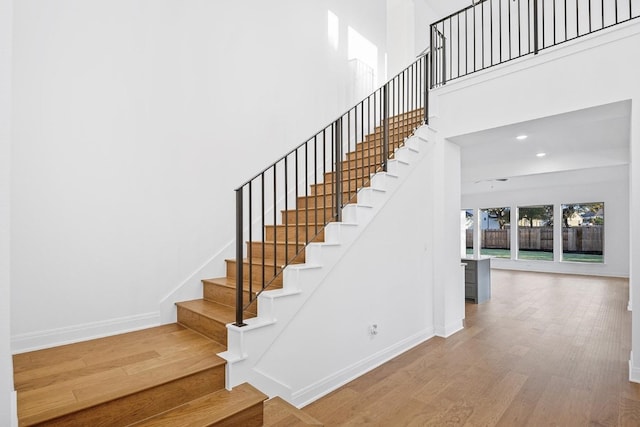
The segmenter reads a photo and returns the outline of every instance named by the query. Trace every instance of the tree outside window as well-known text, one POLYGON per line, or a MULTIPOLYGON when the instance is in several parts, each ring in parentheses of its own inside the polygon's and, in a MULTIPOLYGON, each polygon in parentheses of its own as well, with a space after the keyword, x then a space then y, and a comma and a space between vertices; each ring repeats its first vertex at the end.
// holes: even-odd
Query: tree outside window
POLYGON ((536 205, 532 206, 518 207, 518 259, 553 261, 553 205, 536 205))
POLYGON ((510 207, 497 207, 495 208, 489 208, 481 210, 482 219, 481 244, 480 254, 484 256, 490 256, 498 258, 510 258, 511 237, 510 232, 510 207))
POLYGON ((466 255, 469 257, 473 256, 474 251, 473 246, 473 240, 474 218, 474 214, 472 209, 463 210, 465 220, 464 225, 465 231, 466 251, 466 255))
POLYGON ((563 242, 563 251, 562 260, 569 262, 578 262, 603 263, 604 259, 604 202, 591 202, 589 203, 562 204, 562 208, 563 222, 562 226, 563 242))

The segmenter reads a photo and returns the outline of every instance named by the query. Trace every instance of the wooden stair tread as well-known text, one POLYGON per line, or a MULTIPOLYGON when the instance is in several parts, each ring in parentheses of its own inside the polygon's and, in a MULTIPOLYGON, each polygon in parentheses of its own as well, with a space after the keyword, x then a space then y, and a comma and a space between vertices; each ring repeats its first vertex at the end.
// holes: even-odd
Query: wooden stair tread
POLYGON ((191 401, 159 415, 131 425, 138 427, 171 427, 178 426, 201 427, 210 426, 226 420, 245 409, 258 405, 267 400, 268 396, 262 393, 250 385, 246 383, 235 387, 230 391, 223 389, 191 401))
MULTIPOLYGON (((265 246, 273 246, 274 244, 279 245, 283 245, 295 246, 296 244, 295 242, 280 240, 272 241, 274 240, 264 240, 266 241, 258 240, 253 240, 255 241, 248 242, 246 243, 251 243, 260 244, 264 242, 265 246)), ((304 245, 304 243, 297 243, 297 245, 304 245)))
MULTIPOLYGON (((212 284, 229 288, 236 289, 236 283, 235 279, 230 279, 226 277, 222 277, 202 280, 203 283, 212 284)), ((245 280, 243 283, 243 287, 245 291, 249 291, 249 281, 245 280)), ((273 286, 270 286, 269 289, 274 289, 281 288, 283 285, 273 284, 273 286)), ((260 289, 255 283, 252 290, 256 294, 260 289)))
MULTIPOLYGON (((124 334, 107 337, 69 344, 41 350, 13 355, 14 373, 19 373, 25 371, 32 371, 37 368, 42 368, 51 369, 51 365, 70 361, 69 360, 71 352, 74 359, 83 359, 83 363, 93 355, 110 348, 117 344, 134 343, 150 339, 154 340, 164 334, 171 334, 185 329, 181 326, 176 324, 169 324, 153 328, 145 329, 124 334)), ((16 381, 16 388, 20 382, 16 381)))
POLYGON ((295 427, 300 426, 324 426, 321 422, 316 419, 302 410, 298 409, 281 398, 279 397, 275 397, 268 400, 264 403, 264 427, 289 426, 295 427))
MULTIPOLYGON (((281 210, 281 214, 282 213, 301 211, 307 211, 312 212, 326 210, 330 210, 334 207, 330 206, 325 207, 310 208, 302 207, 295 207, 288 209, 284 210, 286 209, 281 210)), ((320 186, 324 183, 319 183, 320 186)), ((319 199, 322 196, 318 196, 319 199)), ((347 181, 342 181, 345 182, 349 182, 347 181)))
POLYGON ((74 353, 76 344, 65 345, 64 349, 53 348, 16 356, 18 367, 30 359, 37 359, 48 354, 56 355, 49 367, 36 364, 31 372, 23 367, 16 377, 20 425, 28 425, 46 421, 121 398, 186 377, 195 373, 218 367, 223 369, 225 361, 216 355, 226 348, 178 324, 166 327, 150 328, 144 331, 122 334, 122 342, 118 342, 117 336, 77 343, 78 354, 74 353), (105 358, 102 362, 91 364, 94 351, 105 358), (138 342, 132 342, 131 337, 137 338, 138 342), (63 351, 68 356, 62 357, 63 351))
POLYGON ((205 317, 219 322, 225 324, 235 322, 235 308, 214 302, 202 299, 197 299, 195 300, 187 301, 175 303, 176 305, 197 313, 205 317))
MULTIPOLYGON (((297 223, 282 224, 272 225, 268 225, 268 227, 275 227, 279 228, 290 227, 316 227, 320 228, 324 227, 324 224, 319 222, 317 223, 307 223, 299 222, 297 223)), ((322 198, 322 195, 318 195, 317 198, 320 199, 322 198)), ((310 195, 309 197, 315 197, 314 195, 310 195)), ((327 194, 327 199, 329 198, 327 194)))
MULTIPOLYGON (((270 268, 276 267, 280 268, 281 266, 276 264, 272 260, 268 260, 256 259, 254 256, 253 262, 250 263, 256 266, 260 266, 264 265, 266 267, 272 267, 270 268)), ((243 264, 250 264, 249 259, 247 258, 243 258, 243 264)), ((236 261, 235 257, 231 259, 227 259, 224 261, 231 262, 236 262, 236 261)))

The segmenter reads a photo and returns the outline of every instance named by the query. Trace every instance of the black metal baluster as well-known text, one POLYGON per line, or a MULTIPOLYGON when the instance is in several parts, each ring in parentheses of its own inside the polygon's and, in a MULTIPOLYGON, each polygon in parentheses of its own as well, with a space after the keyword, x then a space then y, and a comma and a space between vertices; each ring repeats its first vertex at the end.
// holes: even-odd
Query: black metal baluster
POLYGON ((493 59, 493 37, 494 39, 493 32, 493 1, 495 0, 489 0, 490 12, 490 18, 489 22, 490 30, 490 64, 494 66, 493 59))
MULTIPOLYGON (((434 40, 434 34, 433 23, 430 27, 430 32, 429 36, 430 40, 430 44, 429 47, 433 55, 435 51, 434 40)), ((433 60, 430 65, 432 69, 430 85, 433 89, 434 85, 433 70, 434 65, 433 60)))
POLYGON ((579 32, 579 2, 580 1, 576 0, 576 36, 575 38, 579 37, 580 33, 579 32))
MULTIPOLYGON (((358 159, 358 106, 360 106, 360 114, 362 114, 362 106, 364 101, 361 101, 356 107, 355 113, 353 119, 353 129, 354 133, 353 137, 354 143, 354 149, 352 152, 350 146, 348 152, 353 154, 352 158, 358 159)), ((354 174, 355 178, 356 194, 358 191, 359 182, 362 175, 362 171, 356 166, 354 174)), ((345 159, 348 169, 350 170, 352 169, 348 167, 349 163, 349 154, 347 154, 347 158, 345 159)), ((349 194, 349 200, 351 200, 351 194, 349 194)))
POLYGON ((383 86, 383 101, 382 99, 383 104, 382 109, 383 107, 383 122, 382 161, 382 169, 385 173, 387 170, 387 161, 389 130, 389 119, 388 115, 389 111, 389 102, 388 98, 389 86, 389 82, 383 86))
MULTIPOLYGON (((318 211, 318 182, 317 177, 318 167, 317 162, 318 162, 317 139, 317 134, 314 138, 314 189, 315 187, 314 195, 314 201, 315 205, 314 214, 315 218, 314 223, 314 236, 317 235, 318 211)), ((309 242, 308 235, 308 229, 309 225, 307 223, 307 242, 309 242)))
POLYGON ((468 48, 468 27, 469 29, 468 22, 468 15, 467 13, 468 9, 465 9, 465 75, 469 73, 468 68, 468 55, 469 57, 468 48))
MULTIPOLYGON (((452 29, 452 19, 450 18, 448 18, 449 26, 449 47, 451 51, 453 50, 452 47, 453 36, 452 29)), ((453 65, 452 61, 453 55, 450 55, 449 62, 450 60, 450 64, 449 68, 451 74, 453 71, 453 65)))
POLYGON ((244 326, 243 317, 243 291, 242 287, 243 275, 243 225, 243 187, 236 189, 236 317, 235 326, 244 326))
POLYGON ((546 16, 545 9, 545 0, 541 0, 542 4, 541 13, 542 25, 541 23, 542 35, 542 44, 543 50, 546 46, 545 39, 545 35, 546 31, 545 30, 545 14, 546 16))
MULTIPOLYGON (((351 110, 347 114, 347 153, 350 153, 351 143, 351 110)), ((351 168, 347 168, 348 181, 349 181, 348 189, 347 200, 350 200, 351 196, 351 168)), ((354 117, 356 134, 354 138, 357 142, 357 105, 354 112, 354 117)), ((357 191, 357 183, 358 169, 356 168, 354 172, 355 176, 356 189, 357 191)), ((349 154, 347 154, 347 164, 348 166, 349 157, 348 159, 349 154)), ((357 150, 356 153, 357 156, 357 150)))
MULTIPOLYGON (((327 152, 327 144, 326 133, 328 128, 325 128, 323 132, 323 172, 322 174, 323 182, 322 186, 323 190, 323 204, 322 217, 323 219, 322 226, 327 223, 326 209, 327 205, 327 187, 326 178, 327 152)), ((333 142, 333 137, 330 145, 329 150, 331 154, 331 164, 333 169, 333 152, 332 148, 333 142)), ((316 228, 316 235, 318 231, 316 228)))
POLYGON ((538 54, 538 0, 533 0, 534 2, 534 50, 534 54, 538 54))
POLYGON ((481 6, 481 51, 482 65, 482 69, 486 68, 485 67, 485 53, 484 32, 485 34, 484 27, 484 7, 485 3, 484 2, 480 4, 481 6))
POLYGON ((477 52, 476 51, 476 19, 477 21, 476 12, 476 8, 474 4, 473 9, 473 67, 475 72, 477 70, 476 63, 477 52))
POLYGON ((568 19, 567 14, 568 16, 567 0, 564 0, 564 32, 565 38, 564 36, 564 41, 567 41, 568 39, 568 19))
POLYGON ((553 18, 553 43, 555 46, 556 42, 556 0, 553 0, 553 14, 552 12, 553 18))
MULTIPOLYGON (((289 223, 288 212, 288 155, 284 157, 284 198, 285 206, 284 204, 286 214, 285 215, 285 228, 284 263, 285 265, 289 263, 289 250, 288 227, 289 223)), ((296 222, 299 214, 300 213, 296 205, 295 214, 296 222)))
POLYGON ((342 116, 334 124, 334 132, 335 159, 336 181, 336 196, 334 217, 338 223, 342 220, 341 214, 342 196, 342 177, 341 170, 342 164, 341 160, 342 156, 342 116))
MULTIPOLYGON (((374 98, 373 102, 374 106, 373 127, 372 142, 373 145, 369 144, 367 153, 362 155, 366 156, 369 178, 370 179, 371 174, 377 172, 377 161, 375 154, 378 146, 382 141, 382 133, 378 137, 378 128, 382 132, 382 123, 378 115, 381 110, 381 98, 380 94, 381 89, 378 89, 374 94, 374 98), (371 153, 371 148, 373 148, 373 156, 371 153)), ((364 156, 363 158, 363 164, 364 162, 364 156)))
POLYGON ((427 82, 429 78, 428 74, 429 52, 424 57, 423 65, 424 73, 424 83, 423 87, 424 93, 424 121, 428 126, 429 119, 428 121, 429 115, 429 95, 428 97, 429 91, 427 82))
POLYGON ((521 49, 522 51, 521 31, 521 0, 517 0, 518 2, 517 6, 518 26, 518 56, 522 55, 521 49))
MULTIPOLYGON (((460 38, 460 14, 456 14, 457 22, 457 73, 456 77, 460 77, 460 67, 461 59, 460 38)), ((431 63, 435 62, 434 61, 434 56, 432 51, 431 59, 431 63)), ((431 77, 433 80, 433 68, 431 71, 432 76, 431 77)), ((453 72, 453 70, 450 71, 453 72)))
POLYGON ((532 42, 531 21, 531 0, 527 0, 528 4, 527 5, 527 27, 528 49, 528 53, 531 53, 532 49, 532 42))
MULTIPOLYGON (((299 204, 298 202, 299 192, 299 180, 300 182, 299 173, 299 147, 295 151, 295 186, 296 208, 299 204)), ((299 244, 299 235, 300 217, 296 214, 295 229, 295 253, 298 254, 299 244)), ((308 215, 308 210, 309 208, 307 199, 305 199, 305 215, 308 215)))
POLYGON ((443 85, 446 84, 447 79, 446 76, 446 46, 445 42, 446 42, 444 38, 444 34, 442 35, 443 39, 442 41, 443 61, 443 85))
POLYGON ((512 30, 511 20, 512 22, 511 11, 511 1, 508 1, 508 42, 509 50, 508 48, 509 54, 509 59, 513 59, 512 52, 512 42, 511 38, 512 30))
MULTIPOLYGON (((253 235, 252 228, 253 221, 252 204, 253 199, 252 188, 253 180, 248 182, 248 205, 249 210, 248 215, 248 230, 249 236, 248 259, 249 263, 248 264, 249 272, 248 276, 249 290, 249 299, 251 300, 253 293, 253 266, 252 262, 253 258, 253 248, 252 241, 253 243, 252 233, 253 235)), ((244 286, 244 277, 240 283, 244 286)), ((263 230, 262 232, 264 237, 265 230, 263 230)))
POLYGON ((502 38, 502 0, 499 0, 499 63, 501 63, 503 58, 502 53, 502 47, 503 43, 502 38))
MULTIPOLYGON (((273 225, 277 224, 277 162, 273 166, 273 225)), ((274 253, 274 263, 273 270, 274 276, 277 275, 277 239, 274 239, 273 245, 274 253)), ((266 266, 266 260, 265 253, 262 253, 263 261, 266 266)), ((263 283, 262 289, 265 289, 267 283, 263 283)), ((285 218, 287 214, 285 211, 285 218)))
MULTIPOLYGON (((361 104, 360 111, 360 140, 361 141, 360 147, 364 147, 366 136, 365 138, 364 131, 364 99, 361 104)), ((364 186, 364 178, 366 174, 364 170, 364 162, 362 162, 362 176, 359 178, 362 180, 360 186, 364 186)), ((358 146, 356 143, 355 163, 356 161, 356 171, 358 168, 358 146)), ((367 96, 367 103, 371 102, 370 101, 371 95, 367 96)), ((369 114, 369 110, 367 107, 367 117, 369 114)), ((356 193, 358 190, 356 187, 356 193)))
MULTIPOLYGON (((262 237, 261 241, 262 253, 263 255, 265 252, 265 238, 264 234, 265 224, 265 180, 264 171, 261 174, 261 204, 262 202, 261 211, 261 223, 262 237)), ((261 289, 264 289, 266 280, 265 273, 265 266, 264 255, 261 262, 262 271, 262 276, 261 289)), ((274 222, 274 228, 276 225, 274 222)))

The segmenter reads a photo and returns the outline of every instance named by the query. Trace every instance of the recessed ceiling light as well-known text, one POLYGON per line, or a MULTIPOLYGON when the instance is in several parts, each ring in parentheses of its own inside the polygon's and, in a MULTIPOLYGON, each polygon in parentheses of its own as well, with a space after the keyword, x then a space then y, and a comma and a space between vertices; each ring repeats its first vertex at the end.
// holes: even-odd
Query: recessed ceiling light
POLYGON ((545 157, 547 154, 543 152, 539 152, 541 153, 537 153, 536 156, 540 158, 545 157))
POLYGON ((515 138, 518 140, 523 140, 527 139, 528 136, 523 134, 521 135, 519 135, 515 138))

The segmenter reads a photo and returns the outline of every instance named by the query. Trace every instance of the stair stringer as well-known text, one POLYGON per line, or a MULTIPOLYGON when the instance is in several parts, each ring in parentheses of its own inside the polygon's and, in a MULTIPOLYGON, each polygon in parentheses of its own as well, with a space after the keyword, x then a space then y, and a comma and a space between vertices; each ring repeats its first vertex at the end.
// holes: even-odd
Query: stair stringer
POLYGON ((338 374, 334 381, 312 386, 310 390, 301 390, 273 376, 261 369, 260 363, 276 341, 303 309, 305 304, 322 285, 326 277, 364 231, 373 218, 380 212, 403 182, 426 156, 429 138, 434 131, 423 125, 395 153, 394 159, 388 162, 388 172, 373 175, 370 187, 360 189, 358 193, 358 203, 344 206, 342 222, 328 224, 325 230, 325 243, 310 243, 306 249, 306 263, 287 266, 284 272, 282 289, 263 292, 258 299, 258 317, 247 319, 245 327, 238 327, 232 324, 227 325, 228 337, 228 351, 218 354, 227 360, 226 384, 228 389, 244 382, 248 382, 270 396, 278 395, 296 406, 312 401, 350 379, 354 378, 433 336, 433 329, 423 331, 372 356, 366 362, 338 374))

